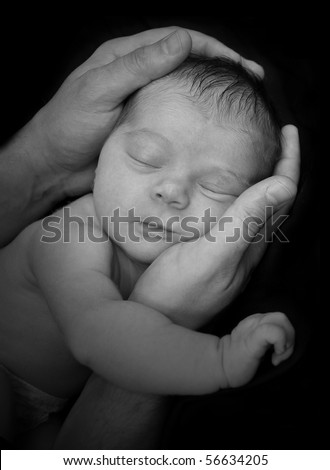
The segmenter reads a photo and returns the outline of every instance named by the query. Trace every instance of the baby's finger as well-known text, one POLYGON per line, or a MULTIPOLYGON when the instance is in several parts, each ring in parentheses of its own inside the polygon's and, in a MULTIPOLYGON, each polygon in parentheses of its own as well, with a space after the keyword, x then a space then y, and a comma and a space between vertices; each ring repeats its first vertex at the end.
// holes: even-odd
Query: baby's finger
POLYGON ((275 312, 271 312, 264 314, 263 315, 261 319, 260 324, 262 324, 269 323, 274 324, 284 329, 287 339, 287 343, 294 343, 295 333, 294 327, 286 315, 282 312, 277 311, 275 312))
POLYGON ((271 312, 264 315, 261 319, 260 324, 271 326, 274 335, 273 339, 274 351, 272 355, 272 362, 275 366, 279 364, 290 357, 293 351, 294 345, 295 335, 295 331, 291 323, 285 314, 281 312, 271 312), (273 329, 276 325, 277 330, 273 329))
POLYGON ((274 360, 280 362, 291 354, 289 350, 293 349, 294 341, 294 330, 291 324, 285 315, 279 312, 272 312, 274 313, 261 315, 258 319, 258 323, 254 330, 250 336, 250 349, 255 351, 256 357, 261 358, 269 348, 274 347, 274 352, 273 356, 274 360))
POLYGON ((260 324, 271 325, 272 327, 276 326, 278 329, 277 333, 276 341, 272 344, 274 344, 274 352, 272 357, 272 361, 274 365, 278 364, 289 357, 292 353, 294 345, 295 337, 295 331, 293 326, 288 318, 284 313, 280 312, 271 312, 264 315, 261 319, 260 324))
POLYGON ((288 359, 292 354, 294 349, 294 345, 293 344, 288 346, 286 345, 284 346, 284 350, 281 352, 280 353, 275 350, 272 355, 272 364, 275 366, 279 365, 282 362, 288 359))

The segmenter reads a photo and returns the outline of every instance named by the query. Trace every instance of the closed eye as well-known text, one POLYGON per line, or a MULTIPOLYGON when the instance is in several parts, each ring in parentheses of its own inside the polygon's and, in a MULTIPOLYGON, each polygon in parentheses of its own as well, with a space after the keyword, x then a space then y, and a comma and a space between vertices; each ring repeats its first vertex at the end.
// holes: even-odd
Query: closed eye
POLYGON ((153 168, 157 169, 160 168, 160 167, 150 163, 144 160, 142 160, 131 155, 128 156, 134 161, 134 162, 140 166, 149 167, 149 168, 153 168))
POLYGON ((205 194, 208 196, 209 195, 212 197, 224 198, 225 197, 238 197, 238 194, 234 193, 234 191, 231 192, 211 183, 207 183, 209 184, 200 184, 200 186, 205 194))

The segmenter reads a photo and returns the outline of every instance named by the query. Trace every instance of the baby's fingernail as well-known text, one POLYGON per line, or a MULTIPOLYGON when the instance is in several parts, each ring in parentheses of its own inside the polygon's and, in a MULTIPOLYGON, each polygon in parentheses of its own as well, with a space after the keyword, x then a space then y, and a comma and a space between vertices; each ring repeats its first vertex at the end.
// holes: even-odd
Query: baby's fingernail
POLYGON ((267 188, 267 190, 266 195, 269 202, 273 205, 277 207, 278 207, 291 201, 295 196, 287 186, 280 181, 276 181, 267 188))
POLYGON ((179 53, 181 51, 182 47, 181 41, 179 35, 177 31, 175 31, 166 36, 162 41, 162 47, 165 53, 169 55, 175 55, 179 53))

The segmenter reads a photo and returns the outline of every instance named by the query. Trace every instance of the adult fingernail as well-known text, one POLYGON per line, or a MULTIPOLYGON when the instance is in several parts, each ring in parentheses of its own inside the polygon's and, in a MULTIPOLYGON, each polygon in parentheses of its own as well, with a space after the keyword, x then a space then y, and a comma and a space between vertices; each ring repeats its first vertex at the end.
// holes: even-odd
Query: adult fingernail
POLYGON ((271 204, 272 204, 279 207, 280 206, 292 200, 295 196, 289 188, 283 183, 279 181, 277 181, 270 185, 267 189, 267 198, 271 204))
POLYGON ((174 31, 163 39, 162 42, 162 47, 165 53, 169 55, 175 55, 179 53, 182 49, 182 46, 181 41, 179 35, 177 31, 174 31))

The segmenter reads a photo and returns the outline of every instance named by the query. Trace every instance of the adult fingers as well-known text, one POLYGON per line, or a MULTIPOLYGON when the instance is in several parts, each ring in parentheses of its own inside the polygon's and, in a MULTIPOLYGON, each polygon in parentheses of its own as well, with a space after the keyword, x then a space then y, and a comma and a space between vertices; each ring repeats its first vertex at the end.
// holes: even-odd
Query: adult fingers
POLYGON ((246 59, 239 54, 222 43, 214 38, 207 36, 204 34, 194 31, 188 30, 192 38, 192 52, 196 54, 202 55, 208 57, 225 56, 233 60, 233 61, 241 63, 243 66, 256 74, 261 78, 265 77, 264 76, 264 71, 262 66, 253 61, 246 59))
MULTIPOLYGON (((230 58, 236 62, 240 62, 244 66, 260 76, 262 78, 264 74, 263 68, 258 64, 253 61, 245 59, 239 54, 228 47, 221 42, 214 38, 198 31, 186 29, 192 40, 192 53, 209 57, 220 56, 225 56, 230 58)), ((164 36, 170 32, 181 28, 173 26, 166 28, 162 28, 151 30, 138 34, 133 37, 139 44, 141 46, 148 44, 152 41, 156 41, 159 39, 159 35, 164 35, 164 36)), ((130 44, 126 41, 126 45, 122 44, 122 46, 126 47, 130 44)), ((122 48, 121 52, 123 55, 124 51, 122 48)), ((125 53, 129 53, 128 49, 125 53)))
MULTIPOLYGON (((250 271, 258 264, 264 253, 269 243, 273 241, 274 232, 278 229, 287 218, 294 199, 294 197, 289 200, 287 204, 282 205, 279 209, 273 208, 269 212, 269 216, 259 233, 257 243, 252 243, 246 253, 244 261, 246 270, 250 271)), ((274 173, 275 176, 289 178, 292 182, 294 187, 297 188, 300 174, 300 151, 298 130, 295 126, 287 125, 282 130, 282 154, 280 159, 275 168, 274 173)))
POLYGON ((218 246, 222 257, 222 263, 227 261, 232 265, 238 265, 251 243, 266 221, 269 215, 265 207, 272 206, 275 211, 287 203, 295 197, 297 187, 290 177, 282 176, 272 176, 254 185, 242 193, 228 209, 216 225, 210 231, 208 237, 204 237, 203 243, 207 243, 211 238, 215 251, 218 246), (226 245, 226 249, 222 248, 226 245))
POLYGON ((298 184, 300 173, 300 151, 298 130, 295 126, 291 125, 285 125, 282 130, 282 153, 281 157, 276 166, 274 171, 274 175, 283 175, 287 177, 292 179, 295 184, 298 184))
POLYGON ((184 31, 189 34, 191 41, 191 51, 196 54, 209 57, 220 56, 226 56, 237 62, 240 62, 244 66, 258 75, 263 79, 264 73, 263 68, 258 64, 252 61, 246 59, 216 39, 200 32, 175 26, 167 27, 148 30, 134 35, 112 39, 102 44, 86 62, 73 72, 73 76, 79 76, 83 73, 92 68, 99 67, 107 64, 118 58, 128 54, 141 47, 147 46, 159 41, 176 31, 184 31))
POLYGON ((88 71, 84 76, 93 90, 92 97, 94 102, 99 101, 107 109, 116 107, 130 94, 141 87, 175 69, 188 55, 191 49, 191 36, 184 30, 176 30, 168 36, 157 42, 150 45, 140 47, 104 66, 88 71))
MULTIPOLYGON (((282 133, 282 155, 274 170, 274 175, 283 176, 290 178, 296 187, 298 186, 300 174, 300 149, 298 129, 292 125, 283 126, 282 133)), ((289 214, 290 208, 294 201, 294 197, 288 204, 280 208, 274 216, 277 216, 281 214, 289 214)))
MULTIPOLYGON (((109 65, 117 59, 135 52, 138 48, 144 50, 145 46, 151 46, 155 47, 170 36, 178 30, 178 35, 176 37, 179 42, 183 40, 181 45, 187 54, 188 55, 192 46, 192 40, 187 30, 183 30, 182 28, 169 27, 163 28, 148 30, 134 35, 115 38, 107 41, 100 45, 88 59, 70 74, 70 79, 74 79, 95 68, 109 65), (186 52, 187 42, 188 41, 189 48, 186 52)), ((187 56, 183 55, 181 61, 187 56)), ((173 38, 172 42, 175 42, 173 38)))

